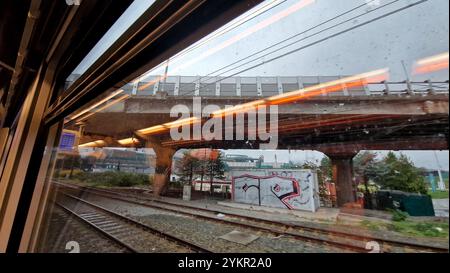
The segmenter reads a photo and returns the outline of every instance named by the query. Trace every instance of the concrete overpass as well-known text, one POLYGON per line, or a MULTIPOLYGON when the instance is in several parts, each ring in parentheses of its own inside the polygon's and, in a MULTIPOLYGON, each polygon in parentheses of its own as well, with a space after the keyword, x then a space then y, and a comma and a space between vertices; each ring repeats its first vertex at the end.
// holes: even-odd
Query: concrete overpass
MULTIPOLYGON (((352 186, 352 159, 361 150, 448 150, 448 82, 380 82, 350 87, 344 85, 338 91, 321 93, 292 103, 279 105, 278 124, 278 149, 308 149, 321 151, 331 158, 333 166, 339 205, 354 201, 352 186)), ((213 104, 223 108, 227 105, 237 105, 310 87, 337 80, 345 77, 237 77, 231 78, 209 77, 162 77, 154 76, 143 82, 127 85, 124 89, 127 98, 104 109, 100 106, 94 108, 73 120, 84 126, 84 136, 81 142, 88 143, 101 139, 106 140, 105 145, 110 146, 120 145, 117 140, 135 137, 140 142, 131 144, 154 148, 157 158, 156 163, 155 192, 158 194, 162 192, 168 180, 173 155, 178 149, 207 147, 225 149, 258 149, 260 142, 247 140, 239 141, 215 140, 211 141, 197 140, 173 141, 167 132, 149 136, 136 135, 137 130, 172 121, 169 115, 171 107, 182 103, 192 109, 192 98, 201 96, 203 105, 213 104)), ((248 130, 245 123, 244 130, 248 130)))

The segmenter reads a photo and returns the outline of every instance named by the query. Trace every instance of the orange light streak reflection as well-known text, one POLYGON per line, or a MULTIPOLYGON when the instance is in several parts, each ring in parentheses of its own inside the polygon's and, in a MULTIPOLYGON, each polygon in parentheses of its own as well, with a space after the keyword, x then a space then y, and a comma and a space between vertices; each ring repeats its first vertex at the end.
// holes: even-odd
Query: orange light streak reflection
POLYGON ((418 74, 425 74, 434 72, 446 69, 449 67, 449 52, 446 52, 441 54, 422 59, 417 61, 414 68, 413 73, 417 75, 418 74))

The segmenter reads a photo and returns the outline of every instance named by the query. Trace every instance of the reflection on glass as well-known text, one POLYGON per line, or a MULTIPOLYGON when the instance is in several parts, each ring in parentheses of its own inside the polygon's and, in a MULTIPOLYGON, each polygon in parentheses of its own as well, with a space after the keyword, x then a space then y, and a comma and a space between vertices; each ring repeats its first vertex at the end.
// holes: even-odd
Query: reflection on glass
POLYGON ((74 70, 67 80, 66 88, 67 88, 94 64, 102 54, 106 52, 119 38, 156 0, 138 0, 133 2, 105 34, 97 43, 80 63, 74 70))
POLYGON ((448 1, 414 1, 398 0, 374 1, 348 0, 336 5, 335 1, 288 0, 265 2, 116 91, 88 104, 66 118, 51 182, 55 194, 43 225, 39 251, 67 252, 67 243, 75 241, 83 252, 448 252, 448 1))

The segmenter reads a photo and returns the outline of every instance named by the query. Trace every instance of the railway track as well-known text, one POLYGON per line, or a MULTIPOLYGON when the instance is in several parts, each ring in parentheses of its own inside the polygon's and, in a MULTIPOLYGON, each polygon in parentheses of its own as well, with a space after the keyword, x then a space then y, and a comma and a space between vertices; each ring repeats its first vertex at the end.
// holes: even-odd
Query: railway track
POLYGON ((60 207, 77 218, 90 226, 127 250, 134 253, 145 252, 193 252, 208 253, 212 251, 196 244, 151 227, 126 216, 110 210, 98 205, 69 194, 62 193, 61 200, 55 201, 56 205, 60 207))
POLYGON ((51 223, 48 227, 47 235, 40 241, 38 251, 44 253, 94 253, 133 253, 133 251, 108 237, 103 233, 97 230, 83 220, 73 216, 73 214, 59 205, 56 205, 51 211, 51 223), (85 244, 84 242, 89 242, 89 244, 85 244), (82 245, 78 244, 83 241, 82 245))
MULTIPOLYGON (((106 230, 104 229, 96 223, 91 219, 87 218, 88 214, 79 214, 58 202, 55 202, 55 204, 66 212, 73 216, 78 220, 88 225, 95 230, 114 242, 114 243, 119 245, 124 248, 126 252, 134 253, 138 253, 140 251, 138 251, 131 246, 127 244, 109 232, 111 230, 106 230)), ((100 219, 100 216, 96 219, 100 219)), ((93 215, 95 214, 91 214, 89 215, 93 215)))
POLYGON ((224 223, 246 228, 268 232, 280 236, 288 236, 300 240, 323 244, 325 246, 332 246, 356 252, 368 252, 367 243, 373 244, 375 241, 380 247, 380 252, 449 252, 448 248, 430 245, 426 245, 410 242, 406 242, 383 238, 339 231, 323 228, 319 228, 293 223, 289 223, 254 217, 211 209, 171 202, 119 192, 111 190, 95 189, 87 187, 68 185, 57 182, 61 186, 67 188, 71 188, 112 199, 152 208, 190 216, 206 220, 224 223), (220 213, 226 215, 227 219, 216 217, 220 213))

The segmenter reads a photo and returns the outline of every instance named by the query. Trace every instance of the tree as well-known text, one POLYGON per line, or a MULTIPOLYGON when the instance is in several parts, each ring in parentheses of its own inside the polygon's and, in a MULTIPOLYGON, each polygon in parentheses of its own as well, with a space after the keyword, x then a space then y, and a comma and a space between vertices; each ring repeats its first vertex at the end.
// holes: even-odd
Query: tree
POLYGON ((361 177, 372 176, 372 167, 378 163, 377 158, 376 160, 377 154, 369 151, 364 151, 355 156, 355 157, 353 161, 354 170, 355 174, 361 176, 361 177))
POLYGON ((427 193, 427 185, 424 178, 420 173, 420 170, 410 161, 408 157, 402 154, 398 157, 393 152, 389 152, 383 160, 375 166, 373 172, 376 172, 374 179, 376 183, 386 189, 425 194, 427 193))
POLYGON ((211 156, 198 158, 189 151, 188 151, 183 154, 183 158, 178 162, 176 167, 178 172, 180 176, 180 180, 184 183, 191 184, 195 177, 200 177, 201 185, 203 185, 204 179, 207 178, 211 184, 210 191, 212 191, 212 183, 215 178, 224 179, 224 174, 227 168, 227 167, 223 159, 223 155, 220 151, 215 157, 211 156))
POLYGON ((326 156, 324 156, 321 161, 320 167, 320 171, 322 178, 323 182, 330 181, 332 180, 332 166, 330 158, 326 156))
POLYGON ((328 182, 332 181, 332 167, 331 160, 326 156, 324 156, 321 161, 319 166, 317 168, 318 179, 319 185, 319 195, 322 200, 329 199, 330 202, 332 200, 330 199, 329 198, 329 194, 328 189, 326 185, 326 182, 328 182))
MULTIPOLYGON (((365 151, 359 154, 353 159, 354 165, 354 174, 362 178, 364 195, 365 200, 365 204, 367 204, 367 208, 372 209, 372 193, 374 190, 374 186, 370 185, 370 179, 374 179, 377 174, 377 168, 376 166, 378 162, 376 161, 377 154, 369 151, 365 151)), ((359 186, 358 189, 362 189, 359 186)))
POLYGON ((224 176, 224 174, 226 166, 223 160, 223 156, 222 152, 219 152, 217 157, 215 158, 210 158, 205 162, 206 164, 206 175, 208 175, 210 179, 210 193, 212 193, 213 189, 212 185, 213 183, 214 178, 222 179, 226 178, 224 176))
POLYGON ((194 176, 198 171, 200 164, 199 160, 195 157, 191 156, 189 152, 184 152, 183 157, 179 163, 177 167, 178 171, 179 171, 180 179, 183 183, 187 184, 191 184, 194 178, 194 176))

